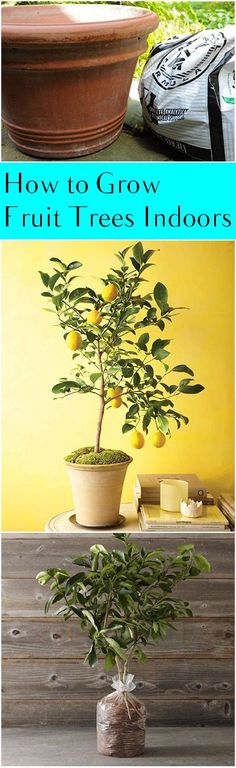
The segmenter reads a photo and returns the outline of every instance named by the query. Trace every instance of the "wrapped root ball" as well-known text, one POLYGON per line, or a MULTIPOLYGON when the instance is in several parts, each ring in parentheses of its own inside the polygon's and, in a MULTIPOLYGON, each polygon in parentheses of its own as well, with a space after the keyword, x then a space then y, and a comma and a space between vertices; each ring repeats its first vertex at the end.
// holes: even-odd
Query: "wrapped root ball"
POLYGON ((132 757, 143 754, 145 743, 145 731, 146 711, 144 706, 137 698, 127 691, 117 691, 105 697, 98 702, 97 707, 97 747, 99 753, 106 755, 121 757, 132 757))

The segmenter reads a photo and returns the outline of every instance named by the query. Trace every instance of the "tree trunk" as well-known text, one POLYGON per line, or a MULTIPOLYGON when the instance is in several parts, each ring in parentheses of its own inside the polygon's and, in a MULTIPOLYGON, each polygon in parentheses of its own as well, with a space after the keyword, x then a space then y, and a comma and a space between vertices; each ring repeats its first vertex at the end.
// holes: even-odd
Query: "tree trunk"
POLYGON ((100 393, 99 395, 100 399, 100 403, 96 434, 95 443, 95 452, 98 453, 100 448, 100 444, 102 425, 105 407, 104 394, 104 374, 100 346, 100 342, 98 339, 98 356, 97 354, 99 368, 101 373, 100 384, 100 393))

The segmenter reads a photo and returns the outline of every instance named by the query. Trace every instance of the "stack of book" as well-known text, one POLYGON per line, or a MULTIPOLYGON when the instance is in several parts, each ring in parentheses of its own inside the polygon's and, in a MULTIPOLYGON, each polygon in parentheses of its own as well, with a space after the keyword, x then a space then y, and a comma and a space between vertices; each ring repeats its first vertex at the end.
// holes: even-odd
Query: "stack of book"
POLYGON ((140 510, 142 504, 160 505, 160 481, 166 479, 177 479, 186 480, 188 483, 188 496, 195 501, 202 501, 205 506, 214 505, 214 499, 212 495, 208 493, 206 488, 197 475, 193 474, 139 474, 137 476, 134 488, 134 500, 136 511, 140 510))
POLYGON ((234 528, 235 522, 235 501, 234 496, 228 493, 222 492, 222 493, 218 498, 218 506, 229 522, 231 528, 234 528))
POLYGON ((188 518, 184 516, 179 512, 167 512, 163 510, 157 505, 150 505, 142 504, 138 512, 141 530, 153 532, 160 530, 168 531, 177 529, 183 531, 189 530, 194 531, 212 530, 217 531, 221 531, 228 528, 228 522, 225 516, 217 507, 212 505, 203 507, 203 515, 198 518, 188 518))
POLYGON ((229 497, 226 505, 226 495, 224 496, 225 500, 225 508, 227 505, 228 515, 222 510, 215 506, 214 498, 208 491, 197 475, 193 474, 138 474, 136 480, 134 490, 134 502, 138 513, 141 529, 148 531, 166 530, 170 531, 172 529, 197 531, 204 530, 213 530, 220 531, 229 528, 230 514, 232 520, 232 512, 230 513, 229 497), (165 479, 182 479, 188 481, 188 497, 196 501, 202 501, 203 505, 203 515, 198 518, 193 518, 184 516, 179 512, 169 512, 165 511, 160 508, 160 481, 165 479))

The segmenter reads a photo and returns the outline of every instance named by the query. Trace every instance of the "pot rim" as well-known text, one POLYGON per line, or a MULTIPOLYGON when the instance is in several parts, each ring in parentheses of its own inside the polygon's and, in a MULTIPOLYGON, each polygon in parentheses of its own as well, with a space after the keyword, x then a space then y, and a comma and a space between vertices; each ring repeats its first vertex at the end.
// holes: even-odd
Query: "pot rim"
POLYGON ((93 5, 93 10, 101 14, 108 7, 113 11, 109 19, 85 20, 66 19, 65 11, 72 9, 74 14, 83 14, 85 9, 89 8, 88 2, 78 7, 73 5, 59 6, 55 4, 51 6, 45 5, 38 6, 36 3, 29 6, 2 7, 2 40, 3 44, 19 43, 20 45, 32 42, 43 44, 69 44, 73 42, 96 42, 108 39, 115 41, 125 38, 133 38, 140 34, 144 36, 155 29, 159 23, 159 18, 156 13, 143 7, 139 8, 131 6, 108 6, 93 5))
POLYGON ((125 461, 120 462, 116 462, 108 464, 76 464, 72 462, 69 462, 64 459, 64 461, 67 467, 72 469, 79 470, 86 470, 103 471, 115 468, 126 467, 133 461, 133 457, 129 457, 129 459, 125 461))

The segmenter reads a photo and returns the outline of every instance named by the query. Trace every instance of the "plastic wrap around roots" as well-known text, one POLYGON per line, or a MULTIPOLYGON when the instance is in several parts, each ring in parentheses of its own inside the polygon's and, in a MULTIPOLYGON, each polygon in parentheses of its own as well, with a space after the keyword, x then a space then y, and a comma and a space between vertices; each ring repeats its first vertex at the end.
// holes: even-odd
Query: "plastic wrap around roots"
POLYGON ((111 755, 121 757, 132 757, 143 754, 145 742, 145 731, 146 711, 144 705, 133 695, 129 692, 125 691, 115 692, 105 697, 98 702, 97 707, 97 742, 98 752, 105 755, 111 755))

